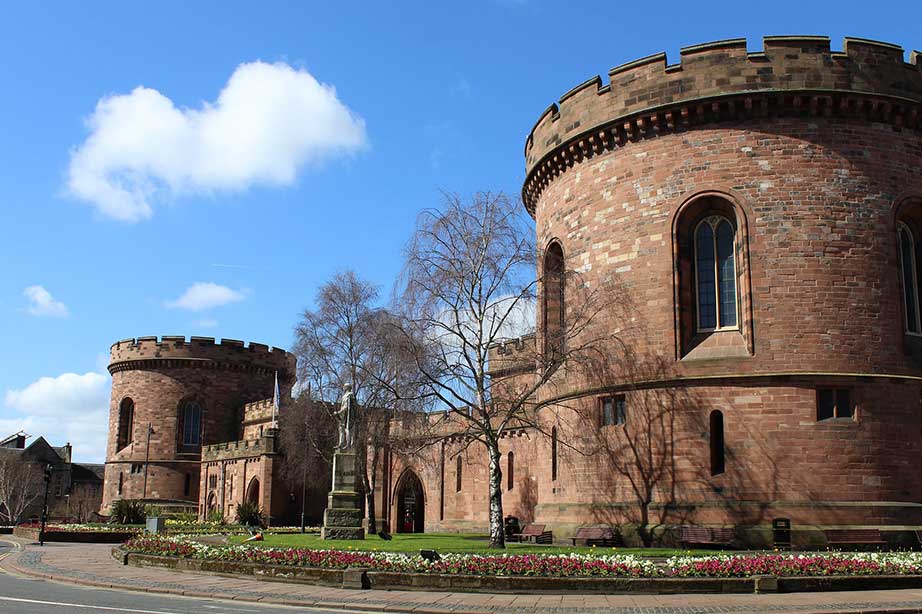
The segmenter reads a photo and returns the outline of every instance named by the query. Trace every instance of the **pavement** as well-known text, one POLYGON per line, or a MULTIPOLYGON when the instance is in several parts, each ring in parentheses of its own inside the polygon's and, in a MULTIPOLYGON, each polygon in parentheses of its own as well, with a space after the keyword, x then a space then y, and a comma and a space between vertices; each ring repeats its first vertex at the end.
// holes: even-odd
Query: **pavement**
MULTIPOLYGON (((801 614, 854 613, 922 613, 922 589, 780 594, 700 595, 495 594, 424 591, 392 591, 345 589, 158 569, 124 566, 110 556, 111 545, 50 543, 43 547, 10 538, 6 546, 11 549, 0 561, 0 567, 10 578, 0 576, 0 612, 93 612, 96 606, 99 612, 151 612, 171 614, 185 612, 221 612, 213 605, 180 609, 174 604, 187 602, 175 598, 173 608, 148 602, 170 595, 212 600, 226 608, 231 601, 240 609, 246 603, 260 606, 240 612, 278 611, 277 606, 296 606, 322 612, 411 612, 419 614, 514 614, 535 612, 539 614, 601 613, 634 614, 731 614, 757 612, 793 612, 801 614), (39 585, 60 587, 59 582, 106 589, 111 592, 134 591, 131 609, 85 605, 75 600, 70 609, 22 610, 26 603, 51 602, 64 606, 69 603, 47 597, 45 588, 32 595, 20 586, 20 596, 7 594, 10 581, 44 579, 39 585)), ((101 593, 82 590, 81 595, 101 593)))

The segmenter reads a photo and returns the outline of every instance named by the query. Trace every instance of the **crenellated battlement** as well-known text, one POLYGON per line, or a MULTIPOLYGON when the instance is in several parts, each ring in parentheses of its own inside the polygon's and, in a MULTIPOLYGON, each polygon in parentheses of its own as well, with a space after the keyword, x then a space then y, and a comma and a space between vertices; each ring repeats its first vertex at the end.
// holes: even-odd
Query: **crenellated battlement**
POLYGON ((273 399, 269 398, 244 404, 244 423, 248 423, 265 421, 271 419, 273 414, 273 399))
POLYGON ((110 373, 134 367, 135 363, 154 361, 172 361, 178 366, 218 366, 256 369, 279 372, 280 381, 293 382, 295 375, 295 357, 283 349, 253 342, 247 344, 240 340, 223 339, 217 342, 215 338, 193 336, 188 339, 182 336, 148 336, 121 340, 110 347, 110 373))
POLYGON ((664 52, 619 65, 609 71, 607 84, 598 75, 571 89, 541 115, 526 140, 525 151, 527 176, 523 190, 525 205, 533 212, 539 194, 552 178, 575 161, 625 143, 698 124, 724 120, 781 114, 858 115, 874 121, 892 122, 897 128, 922 126, 922 52, 913 51, 906 62, 902 46, 858 38, 846 38, 841 52, 831 51, 829 37, 817 36, 765 36, 762 51, 749 52, 745 39, 730 39, 681 48, 679 63, 670 65, 664 52))
POLYGON ((257 438, 221 443, 202 447, 202 462, 223 460, 255 457, 276 452, 276 439, 274 434, 257 438))
POLYGON ((501 374, 507 374, 512 370, 522 370, 533 369, 536 357, 536 338, 534 334, 529 334, 490 347, 488 353, 488 362, 490 374, 494 376, 501 374))

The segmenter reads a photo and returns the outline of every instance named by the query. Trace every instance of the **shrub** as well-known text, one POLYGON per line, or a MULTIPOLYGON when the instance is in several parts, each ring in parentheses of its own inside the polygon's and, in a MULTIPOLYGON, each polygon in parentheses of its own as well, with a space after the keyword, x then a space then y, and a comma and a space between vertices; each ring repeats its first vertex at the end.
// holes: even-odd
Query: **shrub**
POLYGON ((216 509, 209 512, 207 518, 207 522, 213 524, 218 524, 222 525, 225 524, 225 519, 221 510, 216 509))
POLYGON ((264 525, 264 519, 263 512, 256 503, 248 502, 241 502, 236 507, 236 519, 238 523, 245 526, 260 527, 264 525))
POLYGON ((140 500, 121 499, 112 503, 110 509, 110 523, 119 524, 143 524, 146 519, 145 503, 140 500))

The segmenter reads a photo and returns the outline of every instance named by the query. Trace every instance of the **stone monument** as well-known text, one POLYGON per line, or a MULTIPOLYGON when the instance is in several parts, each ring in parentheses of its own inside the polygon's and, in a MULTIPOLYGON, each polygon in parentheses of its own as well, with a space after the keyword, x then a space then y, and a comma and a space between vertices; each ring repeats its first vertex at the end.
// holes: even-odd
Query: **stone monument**
POLYGON ((324 522, 321 534, 322 539, 364 539, 363 518, 360 495, 356 489, 356 470, 355 437, 358 407, 351 385, 347 383, 340 401, 340 407, 335 414, 338 424, 338 443, 334 452, 332 489, 328 497, 328 505, 324 513, 324 522))

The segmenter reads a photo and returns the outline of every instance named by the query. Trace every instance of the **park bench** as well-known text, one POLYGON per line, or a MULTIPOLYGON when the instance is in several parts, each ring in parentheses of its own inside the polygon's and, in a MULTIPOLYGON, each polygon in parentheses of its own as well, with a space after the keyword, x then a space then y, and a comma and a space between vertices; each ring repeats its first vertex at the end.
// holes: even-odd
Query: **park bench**
POLYGON ((553 540, 553 535, 551 531, 545 531, 545 524, 528 524, 523 528, 521 533, 513 536, 513 538, 520 542, 529 542, 539 544, 551 544, 553 540))
POLYGON ((680 527, 680 538, 679 540, 683 547, 698 546, 730 546, 734 539, 734 530, 731 528, 718 528, 684 525, 680 527))
POLYGON ((865 546, 882 547, 887 545, 886 541, 882 539, 879 529, 832 529, 824 531, 827 541, 829 547, 834 547, 838 548, 845 547, 865 546))
POLYGON ((573 546, 581 545, 588 546, 616 546, 620 541, 613 529, 606 527, 580 527, 577 531, 574 537, 571 538, 573 546))

